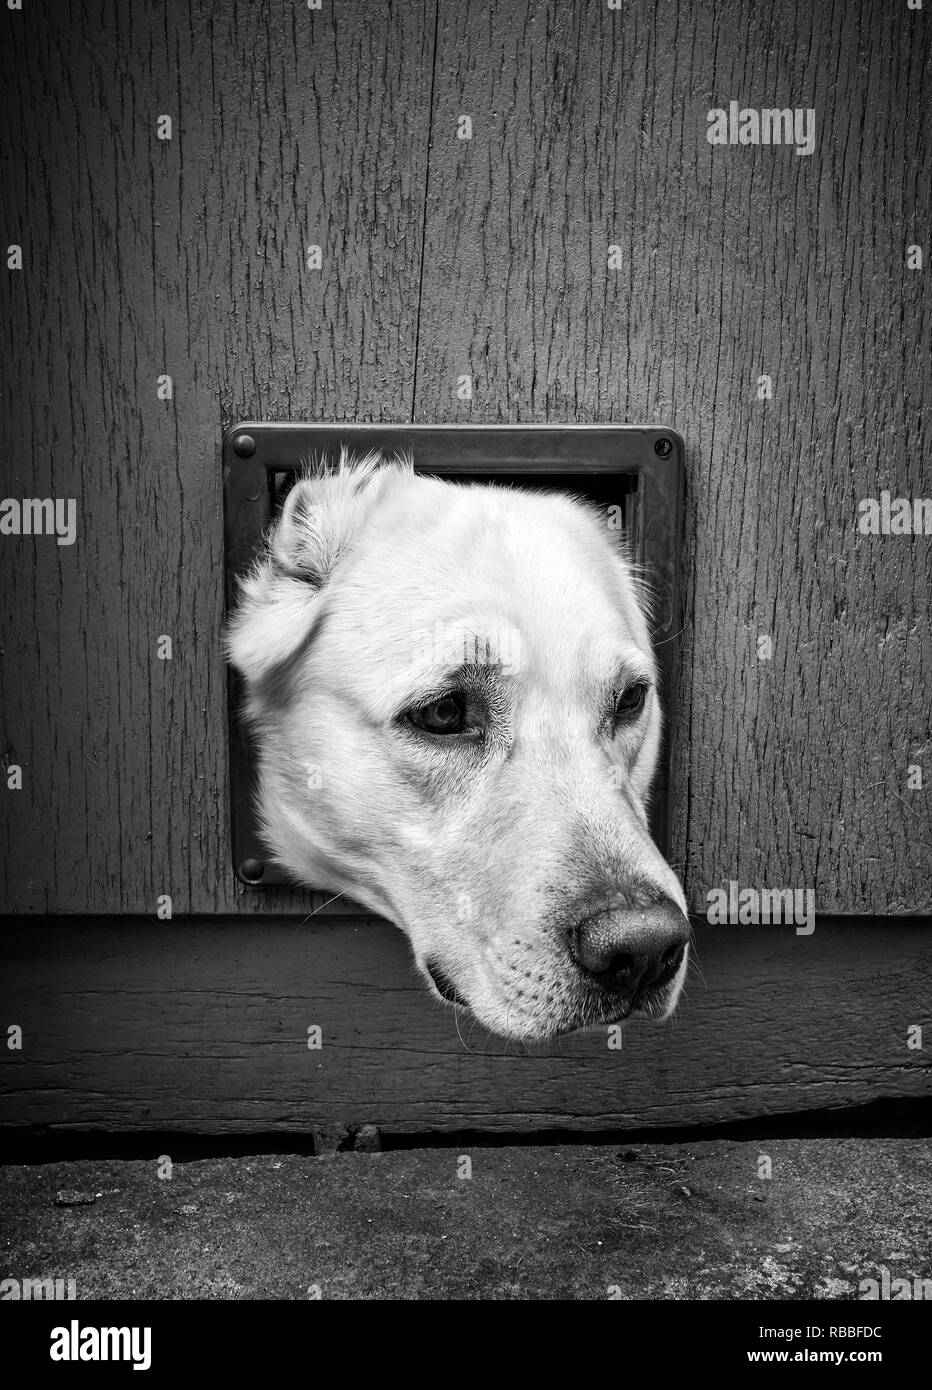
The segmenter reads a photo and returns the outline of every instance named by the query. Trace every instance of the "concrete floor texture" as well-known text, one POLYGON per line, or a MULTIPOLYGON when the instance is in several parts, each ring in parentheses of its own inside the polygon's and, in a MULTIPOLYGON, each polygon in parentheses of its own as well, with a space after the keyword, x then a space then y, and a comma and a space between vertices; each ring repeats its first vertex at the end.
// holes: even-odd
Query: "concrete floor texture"
POLYGON ((258 1299, 795 1299, 859 1300, 899 1278, 920 1297, 921 1279, 932 1279, 932 1147, 927 1139, 804 1139, 659 1144, 433 1148, 309 1157, 287 1154, 172 1162, 170 1151, 153 1160, 97 1160, 0 1168, 0 1243, 3 1279, 64 1278, 77 1298, 258 1299))

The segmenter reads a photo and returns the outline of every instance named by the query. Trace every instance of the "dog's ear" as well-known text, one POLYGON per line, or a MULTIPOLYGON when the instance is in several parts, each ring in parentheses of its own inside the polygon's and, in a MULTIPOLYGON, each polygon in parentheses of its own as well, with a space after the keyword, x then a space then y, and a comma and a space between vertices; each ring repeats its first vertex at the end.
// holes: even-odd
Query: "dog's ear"
POLYGON ((279 521, 269 534, 266 554, 241 584, 241 600, 225 632, 228 658, 249 681, 258 681, 295 653, 309 639, 320 609, 321 595, 342 557, 350 548, 389 484, 412 469, 408 460, 385 465, 377 454, 355 461, 344 453, 335 469, 299 479, 285 500, 279 521))
POLYGON ((340 470, 326 476, 300 478, 286 497, 279 521, 270 538, 269 557, 278 574, 298 580, 314 589, 321 590, 332 575, 338 562, 362 527, 392 470, 380 468, 378 459, 367 458, 358 463, 341 460, 340 470))

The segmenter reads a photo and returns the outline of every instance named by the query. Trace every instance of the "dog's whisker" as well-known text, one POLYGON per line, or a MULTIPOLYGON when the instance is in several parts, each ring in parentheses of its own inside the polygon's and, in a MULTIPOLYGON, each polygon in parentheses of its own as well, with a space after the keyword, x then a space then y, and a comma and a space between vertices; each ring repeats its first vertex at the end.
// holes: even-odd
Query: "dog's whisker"
POLYGON ((306 916, 302 921, 298 923, 294 930, 296 932, 308 922, 313 916, 322 911, 340 898, 344 896, 344 889, 336 894, 306 916))
POLYGON ((669 642, 674 641, 686 631, 685 627, 681 627, 677 632, 658 642, 654 642, 653 645, 656 648, 665 645, 669 642))
POLYGON ((460 1006, 455 1002, 453 1006, 454 1012, 454 1020, 456 1029, 460 1042, 467 1053, 474 1055, 463 1036, 460 1028, 459 1019, 460 1006))

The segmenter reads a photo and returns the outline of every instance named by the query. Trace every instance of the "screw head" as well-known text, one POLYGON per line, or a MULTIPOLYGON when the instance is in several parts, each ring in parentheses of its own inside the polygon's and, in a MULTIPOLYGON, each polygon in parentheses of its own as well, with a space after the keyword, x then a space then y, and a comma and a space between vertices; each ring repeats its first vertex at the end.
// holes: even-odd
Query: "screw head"
POLYGON ((672 442, 669 438, 661 437, 654 441, 654 451, 660 458, 668 458, 672 452, 673 447, 672 442))
POLYGON ((255 453, 256 445, 254 438, 251 435, 243 433, 236 436, 233 443, 233 449, 236 454, 241 457, 248 457, 255 453))
POLYGON ((240 866, 240 873, 241 877, 251 882, 255 882, 260 881, 264 873, 264 862, 251 858, 242 862, 240 866))

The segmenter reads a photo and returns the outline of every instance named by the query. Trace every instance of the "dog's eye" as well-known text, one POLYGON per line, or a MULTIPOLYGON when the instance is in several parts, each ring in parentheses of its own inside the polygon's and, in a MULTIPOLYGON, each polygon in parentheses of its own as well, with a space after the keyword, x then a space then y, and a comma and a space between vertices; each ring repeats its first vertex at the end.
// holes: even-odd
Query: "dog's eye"
POLYGON ((408 717, 415 726, 429 732, 437 734, 454 734, 464 731, 466 712, 465 701, 458 695, 450 694, 410 711, 408 717))
POLYGON ((638 682, 629 686, 616 696, 613 718, 615 725, 634 720, 643 711, 648 691, 648 686, 646 682, 638 682))

